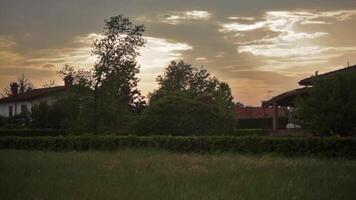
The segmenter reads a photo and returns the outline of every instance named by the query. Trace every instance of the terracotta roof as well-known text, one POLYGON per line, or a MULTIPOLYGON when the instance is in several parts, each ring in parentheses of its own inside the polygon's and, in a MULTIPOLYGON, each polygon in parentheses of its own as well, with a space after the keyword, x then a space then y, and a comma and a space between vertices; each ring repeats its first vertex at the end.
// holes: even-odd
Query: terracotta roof
MULTIPOLYGON (((237 118, 240 119, 255 119, 268 118, 272 118, 273 114, 273 108, 255 107, 237 107, 236 110, 237 118)), ((278 116, 281 117, 287 117, 287 109, 285 108, 278 108, 278 116)))
POLYGON ((13 95, 0 99, 0 103, 10 102, 21 101, 30 100, 41 97, 47 95, 57 92, 65 90, 65 86, 56 86, 58 87, 44 88, 34 89, 27 92, 15 95, 13 95))
POLYGON ((316 80, 317 79, 321 78, 325 78, 329 77, 338 73, 349 73, 351 72, 356 73, 356 65, 352 65, 354 66, 351 66, 337 70, 325 73, 320 75, 314 76, 312 76, 308 78, 306 78, 300 81, 299 82, 300 85, 312 85, 312 82, 316 80))

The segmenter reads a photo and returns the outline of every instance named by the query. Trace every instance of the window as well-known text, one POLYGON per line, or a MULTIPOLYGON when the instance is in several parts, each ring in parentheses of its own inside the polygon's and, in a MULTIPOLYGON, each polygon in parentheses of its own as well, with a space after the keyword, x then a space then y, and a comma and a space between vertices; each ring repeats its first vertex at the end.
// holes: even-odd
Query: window
POLYGON ((12 117, 13 115, 13 107, 11 106, 9 106, 9 115, 7 116, 12 117))
POLYGON ((21 113, 27 113, 28 111, 27 105, 26 104, 22 104, 21 107, 21 113))

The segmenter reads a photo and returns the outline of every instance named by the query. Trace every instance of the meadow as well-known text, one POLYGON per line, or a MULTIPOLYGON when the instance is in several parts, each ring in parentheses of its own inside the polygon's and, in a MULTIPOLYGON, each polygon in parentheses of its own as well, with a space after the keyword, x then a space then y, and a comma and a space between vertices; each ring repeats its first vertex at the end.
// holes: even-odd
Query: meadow
POLYGON ((112 151, 58 152, 27 151, 19 150, 0 150, 0 198, 4 200, 11 199, 122 199, 126 200, 135 199, 155 200, 160 199, 209 199, 213 200, 244 199, 294 199, 356 199, 356 160, 338 159, 325 159, 305 157, 279 157, 271 155, 241 155, 237 153, 203 154, 193 154, 176 153, 154 150, 132 150, 112 151))

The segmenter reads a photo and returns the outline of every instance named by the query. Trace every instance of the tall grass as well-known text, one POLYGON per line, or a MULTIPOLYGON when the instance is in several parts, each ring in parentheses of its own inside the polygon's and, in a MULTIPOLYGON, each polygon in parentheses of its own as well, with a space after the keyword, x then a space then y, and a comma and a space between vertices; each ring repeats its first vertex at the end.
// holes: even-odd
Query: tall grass
POLYGON ((51 152, 29 151, 0 150, 0 199, 122 199, 126 200, 135 199, 155 200, 160 199, 221 199, 225 200, 232 199, 303 199, 356 199, 356 161, 339 159, 331 160, 304 158, 286 158, 266 156, 250 156, 234 154, 214 154, 210 155, 194 154, 178 154, 159 151, 129 150, 123 150, 115 152, 51 152))

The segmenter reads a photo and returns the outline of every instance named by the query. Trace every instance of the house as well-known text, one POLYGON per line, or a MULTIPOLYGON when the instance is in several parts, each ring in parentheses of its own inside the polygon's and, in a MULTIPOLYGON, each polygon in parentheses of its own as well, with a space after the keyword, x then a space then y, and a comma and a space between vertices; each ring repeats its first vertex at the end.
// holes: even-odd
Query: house
POLYGON ((9 96, 0 99, 0 116, 5 117, 10 117, 19 114, 23 112, 31 112, 32 107, 42 102, 45 102, 49 104, 52 104, 54 100, 54 96, 61 92, 63 92, 68 86, 72 85, 73 79, 72 77, 67 77, 64 79, 65 85, 63 86, 51 87, 47 88, 43 88, 33 89, 24 93, 18 93, 19 87, 17 83, 12 83, 10 87, 11 93, 9 96))
MULTIPOLYGON (((323 79, 328 78, 340 73, 356 73, 356 65, 352 65, 354 66, 348 66, 348 67, 333 71, 325 73, 320 75, 317 73, 313 76, 304 79, 298 82, 301 87, 301 88, 294 89, 283 93, 276 96, 267 101, 263 101, 262 104, 263 107, 272 107, 273 111, 273 129, 274 131, 278 131, 279 127, 278 125, 279 115, 278 109, 281 107, 294 107, 293 103, 296 98, 299 97, 304 98, 302 97, 308 96, 310 88, 313 86, 313 82, 318 79, 323 79)), ((290 122, 289 127, 294 128, 292 127, 297 127, 297 126, 294 121, 292 115, 290 115, 290 122)))
MULTIPOLYGON (((268 129, 272 129, 271 124, 273 117, 273 108, 267 107, 236 107, 235 109, 237 120, 238 118, 238 127, 241 128, 257 128, 268 129)), ((286 120, 280 120, 280 127, 285 127, 288 118, 289 110, 286 108, 281 107, 279 108, 278 109, 278 114, 281 118, 286 120)))
MULTIPOLYGON (((237 107, 236 109, 237 119, 241 120, 248 119, 255 119, 272 118, 273 116, 273 109, 269 107, 237 107)), ((278 108, 279 116, 284 117, 288 117, 288 109, 286 108, 278 108)))

